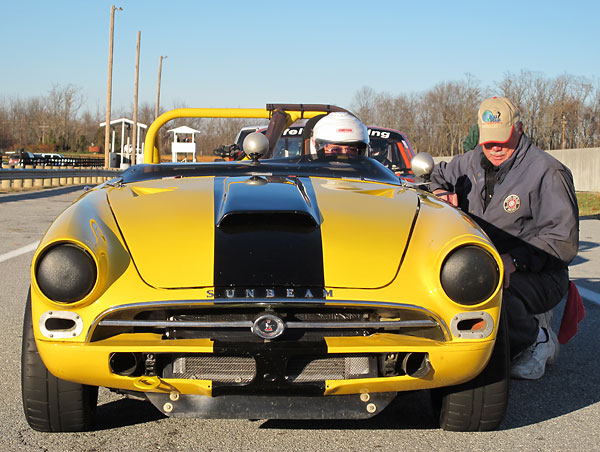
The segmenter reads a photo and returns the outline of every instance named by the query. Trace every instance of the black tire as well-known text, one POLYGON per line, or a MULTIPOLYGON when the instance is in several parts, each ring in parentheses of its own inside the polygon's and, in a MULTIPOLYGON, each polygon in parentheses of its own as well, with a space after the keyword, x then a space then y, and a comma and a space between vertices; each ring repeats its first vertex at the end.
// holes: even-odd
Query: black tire
POLYGON ((31 309, 31 297, 28 295, 25 311, 23 327, 21 372, 22 398, 25 417, 30 426, 35 430, 46 432, 68 432, 85 431, 91 428, 98 397, 98 387, 84 385, 63 380, 52 375, 45 366, 39 355, 34 338, 31 309))
POLYGON ((431 390, 432 403, 434 414, 438 417, 440 426, 443 430, 456 431, 489 431, 497 429, 500 425, 505 415, 508 402, 509 384, 510 358, 506 314, 502 312, 496 341, 492 355, 487 365, 479 376, 472 380, 456 386, 435 389, 431 390))

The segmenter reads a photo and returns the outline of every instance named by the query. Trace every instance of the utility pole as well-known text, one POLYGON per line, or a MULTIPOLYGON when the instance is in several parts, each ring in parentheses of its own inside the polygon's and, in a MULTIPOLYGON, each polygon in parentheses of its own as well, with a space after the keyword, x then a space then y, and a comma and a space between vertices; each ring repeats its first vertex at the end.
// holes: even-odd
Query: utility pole
POLYGON ((158 79, 157 86, 157 92, 155 110, 155 115, 154 120, 155 118, 155 121, 159 114, 159 106, 160 92, 161 80, 162 64, 162 60, 167 58, 167 56, 160 56, 159 59, 158 79))
POLYGON ((46 128, 47 130, 50 126, 43 124, 45 125, 39 125, 38 127, 42 129, 42 144, 45 144, 45 142, 46 128))
POLYGON ((562 118, 562 150, 566 149, 565 148, 565 137, 566 121, 566 117, 563 113, 562 118))
POLYGON ((134 94, 133 117, 132 144, 133 151, 130 157, 132 159, 131 164, 136 164, 137 152, 137 120, 138 98, 139 65, 140 53, 141 31, 138 31, 137 36, 137 43, 136 58, 135 71, 134 94))
POLYGON ((21 115, 20 120, 20 124, 19 143, 19 147, 23 147, 23 125, 24 119, 23 115, 21 115))
POLYGON ((106 111, 105 140, 105 147, 104 151, 105 155, 105 167, 109 168, 109 154, 110 132, 111 101, 112 95, 112 77, 113 55, 114 25, 114 15, 116 10, 122 11, 121 7, 117 8, 112 4, 111 9, 110 23, 109 40, 109 49, 108 72, 107 100, 106 111))

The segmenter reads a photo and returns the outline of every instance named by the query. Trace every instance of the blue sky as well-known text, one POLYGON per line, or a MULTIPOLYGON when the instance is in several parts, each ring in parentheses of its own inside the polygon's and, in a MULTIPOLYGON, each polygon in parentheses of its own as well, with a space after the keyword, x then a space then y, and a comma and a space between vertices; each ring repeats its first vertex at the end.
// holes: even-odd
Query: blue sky
POLYGON ((113 85, 113 112, 130 108, 133 102, 135 59, 137 30, 141 30, 139 103, 155 104, 159 56, 164 55, 161 90, 161 106, 168 108, 176 106, 203 107, 260 107, 269 102, 330 103, 350 108, 354 94, 363 86, 394 95, 426 91, 441 82, 465 79, 467 72, 482 82, 482 87, 491 86, 508 72, 536 71, 550 78, 565 73, 598 81, 600 74, 599 1, 430 1, 424 0, 398 1, 226 1, 185 1, 25 0, 3 2, 0 18, 0 36, 3 57, 0 72, 0 98, 45 96, 53 85, 75 84, 86 97, 88 110, 104 112, 106 101, 110 4, 124 8, 115 14, 113 85))

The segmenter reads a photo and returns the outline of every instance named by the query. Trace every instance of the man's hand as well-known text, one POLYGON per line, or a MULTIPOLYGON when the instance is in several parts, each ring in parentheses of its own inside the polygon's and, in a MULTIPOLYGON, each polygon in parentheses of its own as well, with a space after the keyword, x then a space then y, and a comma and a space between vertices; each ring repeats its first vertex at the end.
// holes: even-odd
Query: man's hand
POLYGON ((504 269, 504 276, 503 287, 508 289, 510 282, 510 275, 516 271, 515 265, 514 265, 512 256, 509 254, 501 254, 501 258, 503 263, 504 269))
POLYGON ((432 193, 444 201, 453 206, 456 207, 458 206, 458 201, 456 193, 452 193, 442 189, 437 189, 432 193))

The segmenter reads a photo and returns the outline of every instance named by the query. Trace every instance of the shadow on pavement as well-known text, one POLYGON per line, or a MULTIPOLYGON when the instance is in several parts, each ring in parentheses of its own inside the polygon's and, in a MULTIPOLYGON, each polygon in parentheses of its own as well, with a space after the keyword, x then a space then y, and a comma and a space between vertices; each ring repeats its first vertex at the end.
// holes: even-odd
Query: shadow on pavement
POLYGON ((39 199, 61 195, 83 190, 86 185, 76 185, 59 188, 22 192, 11 194, 0 194, 0 203, 17 202, 22 200, 39 199))
POLYGON ((124 398, 122 399, 99 405, 96 410, 94 426, 94 431, 105 430, 121 427, 154 422, 166 417, 149 402, 138 400, 124 398))
POLYGON ((578 253, 569 265, 569 267, 573 267, 577 265, 589 262, 590 259, 581 256, 581 251, 587 251, 592 250, 599 247, 600 245, 596 242, 584 241, 580 241, 579 244, 578 253))
POLYGON ((372 418, 361 420, 266 420, 259 428, 267 429, 337 430, 381 430, 438 429, 439 425, 433 416, 429 391, 423 391, 401 393, 380 413, 372 418))

